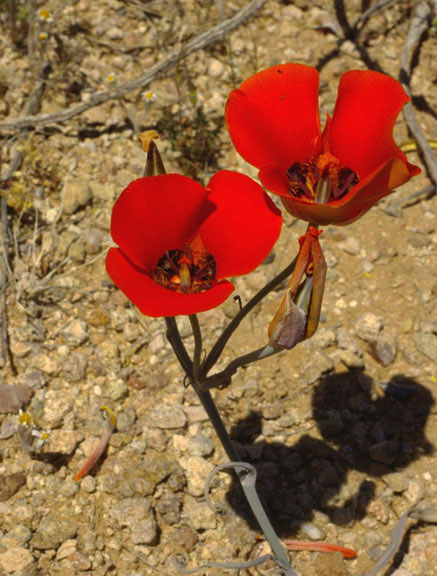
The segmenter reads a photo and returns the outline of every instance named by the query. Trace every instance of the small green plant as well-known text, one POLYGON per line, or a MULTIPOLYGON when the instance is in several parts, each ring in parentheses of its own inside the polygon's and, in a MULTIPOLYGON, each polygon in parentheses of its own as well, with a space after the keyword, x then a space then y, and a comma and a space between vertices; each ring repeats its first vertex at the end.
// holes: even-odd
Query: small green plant
POLYGON ((181 115, 179 111, 173 111, 170 107, 164 108, 162 116, 157 125, 158 132, 171 142, 174 150, 178 152, 177 162, 184 174, 202 183, 208 179, 208 172, 216 170, 218 159, 220 155, 220 144, 218 138, 223 122, 222 118, 209 119, 200 104, 188 110, 190 111, 185 115, 181 115))

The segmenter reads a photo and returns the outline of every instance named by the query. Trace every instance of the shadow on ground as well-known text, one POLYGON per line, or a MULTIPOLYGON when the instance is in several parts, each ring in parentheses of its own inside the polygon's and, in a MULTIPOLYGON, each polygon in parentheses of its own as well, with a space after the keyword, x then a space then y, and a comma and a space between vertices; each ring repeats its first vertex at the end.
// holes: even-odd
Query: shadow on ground
MULTIPOLYGON (((278 534, 282 537, 289 537, 296 533, 302 522, 312 521, 314 510, 321 510, 336 525, 345 525, 362 518, 375 493, 375 485, 371 478, 378 478, 395 471, 400 471, 422 455, 432 453, 433 446, 425 437, 425 425, 434 402, 432 395, 428 389, 407 377, 397 376, 384 386, 385 395, 375 396, 370 378, 363 373, 347 373, 328 376, 313 389, 313 416, 324 440, 305 434, 292 448, 279 443, 254 440, 261 434, 263 418, 261 412, 252 412, 248 418, 238 422, 230 432, 241 454, 241 459, 252 463, 257 469, 257 487, 259 495, 278 534), (345 484, 347 474, 351 469, 362 473, 355 487, 345 484)), ((246 504, 239 484, 234 480, 226 496, 229 504, 254 529, 259 528, 246 504)))

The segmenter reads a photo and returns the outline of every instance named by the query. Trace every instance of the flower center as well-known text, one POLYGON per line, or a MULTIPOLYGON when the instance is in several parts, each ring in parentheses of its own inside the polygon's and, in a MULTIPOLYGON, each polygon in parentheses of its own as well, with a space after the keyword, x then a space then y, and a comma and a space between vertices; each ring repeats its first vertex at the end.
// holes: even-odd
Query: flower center
POLYGON ((333 200, 337 200, 341 198, 345 195, 359 182, 359 178, 356 172, 346 166, 342 166, 337 158, 329 153, 323 153, 317 157, 311 158, 305 162, 295 162, 288 170, 287 175, 289 183, 289 193, 293 196, 299 199, 303 197, 311 201, 318 203, 327 203, 333 200))
POLYGON ((159 260, 153 274, 153 279, 164 288, 181 293, 197 293, 205 291, 213 287, 216 283, 216 262, 214 257, 203 248, 199 250, 193 248, 189 244, 183 249, 166 250, 164 254, 159 260))

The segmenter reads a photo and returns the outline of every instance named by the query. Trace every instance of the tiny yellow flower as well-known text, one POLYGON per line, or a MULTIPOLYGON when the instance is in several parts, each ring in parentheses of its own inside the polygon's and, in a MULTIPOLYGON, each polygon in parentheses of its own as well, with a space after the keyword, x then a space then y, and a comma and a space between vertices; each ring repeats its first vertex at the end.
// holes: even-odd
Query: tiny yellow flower
POLYGON ((116 77, 115 73, 112 72, 107 75, 107 81, 110 83, 114 83, 116 79, 116 77))
POLYGON ((148 91, 143 94, 143 95, 146 102, 150 102, 156 99, 156 95, 151 91, 148 91))
POLYGON ((20 424, 27 427, 32 425, 32 418, 31 414, 27 412, 20 409, 19 410, 19 415, 18 419, 20 424))
POLYGON ((46 22, 52 22, 53 20, 50 13, 48 9, 44 8, 41 8, 38 14, 40 20, 46 22))
POLYGON ((43 32, 42 31, 39 35, 39 40, 44 41, 46 41, 48 37, 47 33, 43 32))

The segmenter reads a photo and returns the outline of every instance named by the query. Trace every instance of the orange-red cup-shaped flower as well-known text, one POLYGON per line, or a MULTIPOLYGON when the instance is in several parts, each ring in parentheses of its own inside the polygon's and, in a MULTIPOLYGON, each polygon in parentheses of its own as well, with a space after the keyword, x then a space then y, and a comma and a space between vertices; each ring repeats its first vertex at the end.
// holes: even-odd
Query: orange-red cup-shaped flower
POLYGON ((226 122, 232 140, 240 155, 260 170, 259 177, 266 189, 279 195, 288 211, 296 217, 320 225, 334 224, 345 225, 360 217, 379 200, 420 172, 419 168, 410 164, 393 139, 393 128, 401 109, 409 100, 401 85, 391 77, 374 71, 348 71, 340 78, 337 100, 332 118, 327 117, 325 128, 321 132, 318 104, 318 91, 319 77, 316 69, 304 65, 288 63, 264 70, 247 79, 238 89, 231 92, 226 108, 226 122))
POLYGON ((135 180, 124 191, 114 205, 111 223, 111 234, 118 247, 109 249, 106 262, 107 271, 112 280, 139 309, 144 314, 153 317, 187 315, 211 309, 225 301, 235 287, 225 278, 250 273, 267 257, 279 235, 282 223, 281 214, 261 187, 245 175, 223 170, 215 175, 206 188, 187 177, 175 174, 152 176, 135 180))

